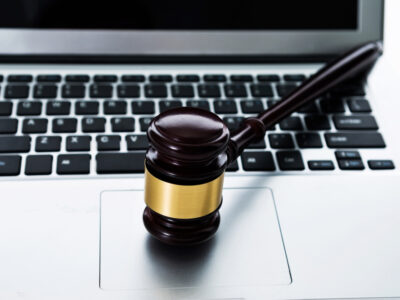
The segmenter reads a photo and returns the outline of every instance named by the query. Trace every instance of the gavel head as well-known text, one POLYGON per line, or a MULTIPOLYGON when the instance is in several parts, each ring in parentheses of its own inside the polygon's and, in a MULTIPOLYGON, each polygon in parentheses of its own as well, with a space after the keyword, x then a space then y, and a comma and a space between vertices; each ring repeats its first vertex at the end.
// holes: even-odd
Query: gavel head
POLYGON ((230 135, 228 129, 221 119, 211 112, 194 108, 184 107, 167 111, 154 118, 147 132, 150 146, 146 154, 145 165, 145 202, 147 206, 143 214, 143 218, 146 229, 155 237, 165 243, 175 245, 190 245, 200 243, 209 239, 214 235, 218 228, 220 220, 219 209, 222 202, 222 191, 225 167, 227 167, 228 159, 226 151, 230 135))

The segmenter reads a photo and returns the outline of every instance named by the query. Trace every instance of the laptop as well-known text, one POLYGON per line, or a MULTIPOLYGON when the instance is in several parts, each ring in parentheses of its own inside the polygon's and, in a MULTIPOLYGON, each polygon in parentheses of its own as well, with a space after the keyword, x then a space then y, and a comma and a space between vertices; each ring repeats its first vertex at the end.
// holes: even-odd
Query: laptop
POLYGON ((399 181, 400 151, 397 83, 390 72, 390 62, 383 56, 369 75, 341 84, 270 129, 263 140, 253 144, 226 170, 220 228, 213 239, 195 247, 174 247, 161 244, 147 233, 143 225, 143 158, 148 145, 146 130, 153 117, 173 107, 191 106, 209 110, 219 115, 231 130, 237 128, 242 120, 270 107, 334 57, 365 42, 383 39, 383 1, 374 0, 320 1, 201 1, 196 3, 180 1, 159 1, 92 3, 81 1, 19 0, 3 5, 0 16, 0 299, 288 299, 387 298, 400 296, 400 222, 399 181))

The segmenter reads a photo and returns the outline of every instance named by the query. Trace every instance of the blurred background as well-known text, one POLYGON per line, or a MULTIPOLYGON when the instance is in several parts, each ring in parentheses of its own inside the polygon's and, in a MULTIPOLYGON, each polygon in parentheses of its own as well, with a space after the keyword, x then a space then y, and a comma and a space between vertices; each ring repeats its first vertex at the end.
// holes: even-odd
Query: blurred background
POLYGON ((386 0, 385 3, 385 39, 385 45, 386 59, 390 59, 394 71, 399 78, 400 76, 400 0, 386 0))

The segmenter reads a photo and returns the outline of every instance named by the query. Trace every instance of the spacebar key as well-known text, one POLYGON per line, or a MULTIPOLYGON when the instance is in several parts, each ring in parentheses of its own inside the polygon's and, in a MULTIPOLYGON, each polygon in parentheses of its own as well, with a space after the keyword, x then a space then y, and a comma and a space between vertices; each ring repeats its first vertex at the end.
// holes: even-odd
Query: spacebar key
POLYGON ((96 156, 97 166, 97 173, 102 174, 110 174, 133 173, 144 173, 144 166, 145 152, 136 152, 134 153, 101 153, 96 156))
POLYGON ((385 143, 381 134, 373 132, 373 133, 370 132, 366 133, 326 133, 325 136, 326 142, 329 148, 385 148, 385 143))

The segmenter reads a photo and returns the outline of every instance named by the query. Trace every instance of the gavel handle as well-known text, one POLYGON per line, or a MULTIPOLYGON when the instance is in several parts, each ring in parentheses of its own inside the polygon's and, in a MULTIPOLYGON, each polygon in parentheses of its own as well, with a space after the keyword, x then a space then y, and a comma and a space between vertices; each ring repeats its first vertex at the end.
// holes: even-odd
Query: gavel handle
POLYGON ((255 118, 251 118, 245 119, 240 129, 233 133, 228 145, 228 159, 229 163, 234 161, 251 142, 256 139, 261 138, 265 135, 266 130, 280 121, 302 106, 324 93, 334 86, 364 71, 372 65, 379 58, 383 51, 381 42, 370 42, 348 52, 333 61, 325 66, 305 81, 292 92, 276 104, 267 110, 261 113, 255 118))

